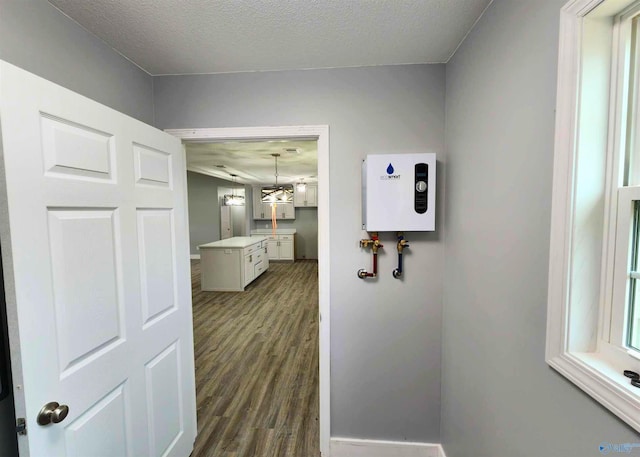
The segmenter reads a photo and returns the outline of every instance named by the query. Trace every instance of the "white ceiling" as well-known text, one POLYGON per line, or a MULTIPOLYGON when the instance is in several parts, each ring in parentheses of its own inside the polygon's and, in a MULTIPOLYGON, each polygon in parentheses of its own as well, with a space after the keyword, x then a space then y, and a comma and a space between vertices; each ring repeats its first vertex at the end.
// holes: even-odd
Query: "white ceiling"
POLYGON ((424 63, 441 63, 447 61, 491 0, 163 0, 48 0, 55 6, 152 75, 211 73, 424 63))
POLYGON ((186 143, 187 159, 187 169, 193 171, 232 181, 231 173, 237 175, 236 182, 248 184, 275 184, 275 158, 270 154, 279 153, 278 162, 278 184, 286 184, 300 182, 301 177, 306 182, 317 182, 317 140, 304 141, 274 140, 272 141, 247 142, 205 143, 186 143))

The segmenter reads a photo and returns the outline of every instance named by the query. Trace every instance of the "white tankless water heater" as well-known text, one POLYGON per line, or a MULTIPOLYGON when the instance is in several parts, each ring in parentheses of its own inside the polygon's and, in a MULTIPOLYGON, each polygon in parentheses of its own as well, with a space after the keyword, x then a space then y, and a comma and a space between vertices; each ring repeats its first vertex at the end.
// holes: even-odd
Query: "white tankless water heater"
POLYGON ((417 153, 415 154, 397 154, 367 155, 362 164, 362 203, 363 229, 369 232, 400 231, 435 231, 435 223, 436 153, 417 153))

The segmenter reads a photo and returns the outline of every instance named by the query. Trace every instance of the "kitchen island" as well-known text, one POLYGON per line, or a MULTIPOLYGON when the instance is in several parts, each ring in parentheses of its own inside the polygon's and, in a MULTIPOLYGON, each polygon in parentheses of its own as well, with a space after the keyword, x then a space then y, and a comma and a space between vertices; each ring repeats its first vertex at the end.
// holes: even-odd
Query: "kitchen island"
POLYGON ((253 236, 249 237, 234 237, 205 244, 199 246, 201 262, 201 291, 244 291, 245 287, 268 269, 269 263, 267 252, 267 238, 263 236, 253 236))

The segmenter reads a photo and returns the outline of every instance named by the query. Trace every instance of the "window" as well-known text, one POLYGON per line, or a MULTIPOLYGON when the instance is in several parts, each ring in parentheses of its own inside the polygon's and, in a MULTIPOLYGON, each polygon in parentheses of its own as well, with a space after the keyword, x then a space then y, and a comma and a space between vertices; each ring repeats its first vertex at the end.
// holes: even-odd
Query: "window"
POLYGON ((550 257, 547 343, 546 359, 549 364, 633 427, 640 432, 640 388, 634 387, 623 373, 626 369, 640 373, 640 0, 572 0, 562 9, 558 83, 553 200, 550 257))
POLYGON ((630 258, 628 293, 628 323, 625 327, 628 334, 626 339, 628 347, 635 352, 640 351, 640 290, 637 289, 640 287, 640 275, 638 257, 640 254, 639 250, 640 230, 640 201, 636 200, 633 206, 633 222, 630 258))

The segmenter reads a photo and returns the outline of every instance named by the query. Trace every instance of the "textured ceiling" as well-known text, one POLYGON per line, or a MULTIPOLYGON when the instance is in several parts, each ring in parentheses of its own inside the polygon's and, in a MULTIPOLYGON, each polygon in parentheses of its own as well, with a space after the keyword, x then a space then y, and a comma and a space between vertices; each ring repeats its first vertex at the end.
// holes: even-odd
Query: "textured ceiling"
POLYGON ((275 140, 258 142, 192 143, 185 143, 187 154, 187 170, 194 171, 232 181, 231 173, 237 175, 237 182, 248 184, 275 184, 275 158, 270 154, 279 153, 278 162, 278 184, 285 184, 299 182, 301 178, 306 182, 317 182, 317 140, 302 141, 275 140))
POLYGON ((211 73, 424 63, 439 63, 447 61, 491 0, 90 0, 48 0, 55 6, 152 75, 211 73))

